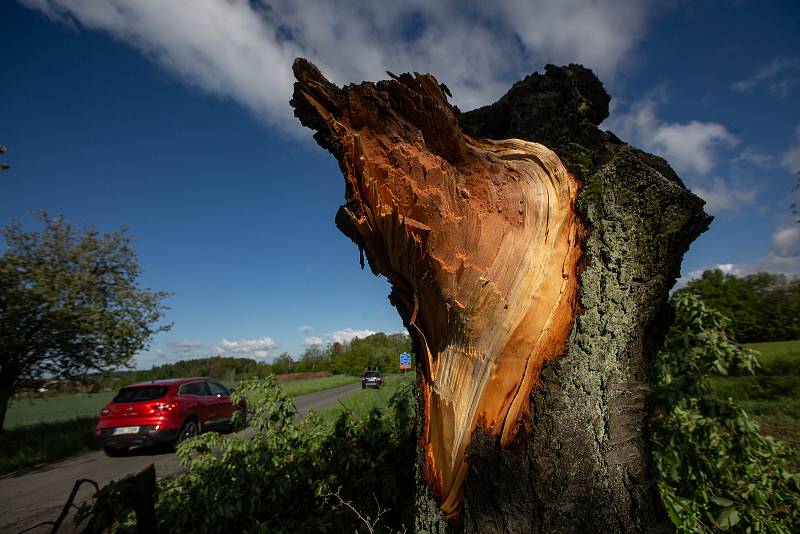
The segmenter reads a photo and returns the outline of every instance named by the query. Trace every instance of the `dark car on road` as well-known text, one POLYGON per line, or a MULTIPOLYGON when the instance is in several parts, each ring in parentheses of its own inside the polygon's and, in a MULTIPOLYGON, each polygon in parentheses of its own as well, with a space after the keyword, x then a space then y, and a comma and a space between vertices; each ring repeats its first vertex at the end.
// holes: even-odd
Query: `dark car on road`
POLYGON ((384 385, 384 378, 382 372, 378 370, 368 370, 363 373, 361 381, 362 389, 369 387, 380 388, 384 385))
POLYGON ((143 382, 123 387, 112 400, 101 411, 95 434, 95 442, 110 456, 120 455, 130 447, 166 442, 175 444, 207 430, 230 430, 232 417, 236 410, 245 407, 234 405, 228 389, 216 380, 202 377, 143 382))

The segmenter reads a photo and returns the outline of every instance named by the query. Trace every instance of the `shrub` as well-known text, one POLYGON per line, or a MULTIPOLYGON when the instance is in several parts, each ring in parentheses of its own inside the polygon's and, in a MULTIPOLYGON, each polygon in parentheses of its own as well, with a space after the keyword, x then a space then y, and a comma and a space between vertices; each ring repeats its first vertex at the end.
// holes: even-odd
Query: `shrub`
MULTIPOLYGON (((237 391, 258 398, 249 420, 256 433, 251 437, 221 436, 215 433, 203 434, 181 444, 178 449, 179 458, 186 471, 181 475, 159 482, 156 518, 161 532, 354 532, 362 525, 358 517, 332 498, 334 493, 359 510, 389 509, 381 515, 381 528, 401 529, 413 519, 414 458, 413 397, 408 386, 392 397, 388 413, 375 409, 364 420, 356 420, 345 411, 331 428, 313 414, 299 424, 295 423, 291 397, 282 392, 271 379, 243 383, 237 391)), ((86 505, 80 517, 104 513, 103 509, 86 505)), ((132 529, 133 517, 115 526, 118 532, 132 529)), ((106 508, 113 507, 112 500, 100 498, 93 503, 106 508)))
POLYGON ((664 346, 655 363, 656 383, 651 421, 654 460, 660 492, 670 518, 681 532, 707 532, 732 529, 738 532, 800 532, 800 476, 791 471, 789 450, 771 438, 760 436, 756 423, 730 400, 720 401, 709 397, 709 375, 726 375, 732 371, 753 373, 757 365, 755 354, 731 341, 726 332, 728 320, 718 312, 706 306, 696 295, 687 292, 676 294, 672 300, 676 316, 664 346))

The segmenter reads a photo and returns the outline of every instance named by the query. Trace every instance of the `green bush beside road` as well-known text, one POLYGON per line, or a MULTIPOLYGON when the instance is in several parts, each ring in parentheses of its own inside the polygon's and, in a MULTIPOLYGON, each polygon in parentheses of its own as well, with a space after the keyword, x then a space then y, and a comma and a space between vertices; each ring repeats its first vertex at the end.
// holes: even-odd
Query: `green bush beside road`
MULTIPOLYGON (((7 417, 7 430, 0 434, 0 475, 42 464, 50 463, 94 449, 93 435, 100 409, 113 398, 116 392, 102 392, 102 393, 16 400, 10 406, 7 417)), ((360 378, 343 374, 326 377, 283 382, 277 384, 286 393, 292 396, 299 396, 357 382, 360 378)))

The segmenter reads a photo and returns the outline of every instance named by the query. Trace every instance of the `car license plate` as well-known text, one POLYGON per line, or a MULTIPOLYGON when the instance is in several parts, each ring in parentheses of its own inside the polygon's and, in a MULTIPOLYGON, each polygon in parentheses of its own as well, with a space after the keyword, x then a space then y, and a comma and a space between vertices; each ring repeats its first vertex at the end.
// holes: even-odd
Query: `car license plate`
POLYGON ((133 426, 131 427, 121 427, 115 428, 112 434, 114 435, 129 434, 135 434, 139 432, 139 426, 133 426))

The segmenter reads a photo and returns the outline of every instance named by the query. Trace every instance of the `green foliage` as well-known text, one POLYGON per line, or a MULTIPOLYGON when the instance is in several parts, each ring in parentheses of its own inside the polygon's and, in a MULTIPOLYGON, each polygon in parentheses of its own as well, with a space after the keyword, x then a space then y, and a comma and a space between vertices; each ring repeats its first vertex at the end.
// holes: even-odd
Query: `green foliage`
MULTIPOLYGON (((412 460, 415 452, 413 399, 410 388, 405 388, 391 399, 389 414, 377 409, 361 420, 356 420, 348 413, 343 413, 331 428, 315 415, 310 415, 300 424, 295 423, 291 399, 270 379, 244 383, 236 392, 247 397, 251 412, 249 419, 256 432, 252 437, 221 436, 215 433, 204 434, 183 443, 178 447, 178 456, 186 471, 178 476, 160 481, 156 513, 160 531, 167 532, 353 532, 360 528, 359 518, 333 501, 330 495, 335 492, 361 510, 374 510, 377 501, 382 509, 390 509, 381 518, 383 526, 397 529, 412 523, 414 472, 412 460)), ((106 514, 114 505, 105 501, 96 501, 91 513, 106 514)), ((117 525, 117 531, 127 531, 131 525, 117 525)))
POLYGON ((340 374, 360 374, 368 367, 376 367, 388 372, 393 371, 399 367, 399 355, 404 352, 411 353, 411 341, 409 336, 404 333, 396 333, 392 334, 376 333, 362 339, 355 338, 348 344, 335 343, 324 349, 317 347, 308 348, 295 366, 294 371, 310 371, 325 370, 340 374))
MULTIPOLYGON (((389 334, 377 333, 362 339, 355 338, 348 344, 334 343, 325 347, 315 346, 308 347, 296 362, 288 353, 282 353, 270 363, 247 358, 238 358, 218 356, 185 360, 155 366, 148 370, 121 370, 83 375, 76 380, 48 384, 49 394, 70 393, 91 391, 116 390, 132 383, 176 377, 207 376, 230 383, 243 379, 264 378, 270 375, 307 372, 330 372, 335 374, 360 375, 366 367, 377 367, 390 372, 398 368, 398 357, 403 352, 411 352, 411 342, 409 336, 399 333, 389 334)), ((29 382, 24 394, 42 396, 32 392, 36 383, 29 382)))
POLYGON ((791 471, 788 450, 776 441, 759 434, 757 425, 732 400, 718 400, 709 395, 709 376, 726 375, 733 371, 753 373, 757 364, 755 353, 737 346, 726 333, 728 321, 722 314, 706 305, 692 291, 675 294, 672 301, 676 316, 655 366, 656 385, 653 396, 654 405, 651 419, 654 462, 659 480, 659 488, 669 516, 680 532, 707 532, 732 529, 738 532, 796 532, 800 526, 800 476, 791 471))
POLYGON ((779 274, 761 273, 740 277, 714 270, 704 272, 700 279, 689 281, 688 286, 677 293, 688 292, 696 294, 708 305, 719 311, 732 321, 728 332, 741 343, 800 339, 800 278, 794 278, 779 274))
POLYGON ((284 352, 275 359, 272 364, 272 371, 276 374, 284 374, 292 372, 292 369, 294 365, 294 361, 288 353, 284 352))
POLYGON ((244 378, 265 377, 273 373, 272 366, 249 358, 240 358, 215 356, 211 357, 185 360, 154 366, 148 370, 126 371, 95 375, 87 377, 88 381, 94 382, 102 389, 110 389, 115 391, 124 386, 138 382, 181 377, 204 376, 231 383, 244 378))
POLYGON ((712 397, 723 400, 733 398, 737 405, 757 420, 762 433, 777 438, 792 448, 794 455, 793 464, 796 470, 800 468, 800 341, 752 344, 748 347, 758 349, 760 366, 755 376, 741 376, 713 377, 709 379, 712 397))
POLYGON ((50 218, 43 212, 37 215, 44 228, 40 231, 25 232, 17 222, 2 229, 7 249, 0 258, 0 400, 0 429, 4 418, 6 403, 21 381, 46 377, 69 378, 94 370, 98 371, 128 364, 135 353, 145 348, 154 334, 169 329, 168 325, 157 326, 166 309, 161 302, 168 294, 138 289, 139 265, 125 230, 103 234, 91 229, 80 232, 61 217, 50 218))

